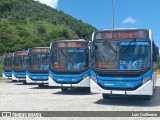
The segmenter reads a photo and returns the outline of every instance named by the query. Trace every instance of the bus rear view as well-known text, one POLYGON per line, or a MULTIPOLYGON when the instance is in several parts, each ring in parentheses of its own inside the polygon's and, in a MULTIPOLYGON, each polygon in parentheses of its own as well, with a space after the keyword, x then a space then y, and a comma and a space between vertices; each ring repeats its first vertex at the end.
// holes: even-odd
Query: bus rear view
POLYGON ((27 62, 28 58, 27 55, 27 51, 17 51, 15 52, 14 53, 13 61, 12 74, 12 81, 21 81, 25 83, 26 78, 26 74, 27 62))
POLYGON ((93 34, 91 54, 92 61, 91 64, 91 93, 102 93, 104 99, 108 98, 112 95, 143 95, 146 99, 150 99, 153 94, 155 87, 156 76, 155 72, 156 68, 156 56, 157 58, 156 51, 156 47, 153 40, 151 30, 141 29, 116 29, 118 30, 98 31, 93 34))
POLYGON ((61 90, 63 91, 67 91, 69 89, 67 88, 78 87, 90 87, 89 74, 88 62, 89 52, 88 45, 88 41, 82 40, 60 40, 62 41, 52 42, 51 45, 51 54, 49 80, 49 85, 52 86, 61 86, 61 90))
POLYGON ((38 84, 39 87, 43 87, 46 84, 48 84, 48 73, 49 61, 50 57, 49 52, 50 54, 50 48, 48 47, 36 47, 28 49, 28 65, 27 69, 26 82, 29 83, 33 83, 38 84))
POLYGON ((12 65, 13 53, 6 53, 4 56, 3 60, 3 64, 2 77, 5 78, 10 78, 11 80, 12 76, 12 65))

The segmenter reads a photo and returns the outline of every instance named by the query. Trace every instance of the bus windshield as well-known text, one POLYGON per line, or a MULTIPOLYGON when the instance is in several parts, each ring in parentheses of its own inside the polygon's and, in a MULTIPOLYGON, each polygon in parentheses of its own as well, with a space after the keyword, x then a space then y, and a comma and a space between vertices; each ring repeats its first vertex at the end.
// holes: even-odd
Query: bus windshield
POLYGON ((93 67, 110 70, 137 70, 144 69, 150 67, 151 63, 150 42, 146 41, 137 41, 139 42, 134 41, 124 42, 120 40, 117 41, 119 42, 105 42, 107 41, 99 42, 94 42, 93 45, 93 51, 94 55, 92 55, 93 57, 93 67))
POLYGON ((49 52, 45 52, 39 53, 41 52, 37 53, 30 53, 29 55, 28 66, 28 70, 31 72, 48 72, 49 60, 50 56, 49 58, 49 52))
POLYGON ((12 58, 4 58, 3 63, 3 70, 8 71, 12 71, 12 58))
POLYGON ((18 56, 14 56, 13 63, 13 69, 17 71, 25 71, 27 67, 27 62, 28 58, 25 54, 25 56, 20 56, 16 55, 18 56))
POLYGON ((86 61, 85 53, 86 55, 86 53, 84 49, 56 49, 58 50, 54 50, 52 54, 52 68, 55 69, 59 69, 74 70, 83 69, 87 66, 86 61))

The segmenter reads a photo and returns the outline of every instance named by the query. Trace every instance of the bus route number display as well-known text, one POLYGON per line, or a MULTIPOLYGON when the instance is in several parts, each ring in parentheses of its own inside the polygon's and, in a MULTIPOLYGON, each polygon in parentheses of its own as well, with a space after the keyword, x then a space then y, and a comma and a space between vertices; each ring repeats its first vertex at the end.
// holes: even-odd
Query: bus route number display
POLYGON ((147 38, 147 35, 145 31, 107 31, 105 32, 100 32, 96 34, 96 39, 109 39, 114 38, 112 39, 125 38, 131 39, 134 38, 143 38, 141 39, 147 38))
POLYGON ((7 53, 6 55, 5 53, 5 58, 9 58, 13 57, 13 54, 11 53, 7 53))
POLYGON ((22 56, 26 56, 27 54, 27 52, 17 52, 17 55, 22 56))
POLYGON ((67 43, 63 42, 61 43, 57 43, 57 46, 61 48, 68 47, 72 47, 70 48, 77 47, 83 47, 82 43, 78 42, 80 43, 74 42, 65 42, 67 43))
POLYGON ((32 49, 31 52, 34 53, 44 53, 49 52, 49 49, 47 48, 40 48, 36 49, 32 49))

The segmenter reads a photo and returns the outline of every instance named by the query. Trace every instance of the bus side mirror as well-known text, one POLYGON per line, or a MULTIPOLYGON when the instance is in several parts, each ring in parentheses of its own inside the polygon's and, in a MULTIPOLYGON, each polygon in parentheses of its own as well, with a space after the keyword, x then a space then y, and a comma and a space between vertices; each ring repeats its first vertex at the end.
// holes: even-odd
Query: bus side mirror
POLYGON ((92 58, 92 42, 90 40, 88 44, 89 54, 89 66, 91 66, 92 58))
POLYGON ((91 47, 91 43, 93 42, 89 41, 88 44, 89 47, 91 47))
POLYGON ((159 56, 159 48, 160 47, 156 46, 156 55, 159 56))

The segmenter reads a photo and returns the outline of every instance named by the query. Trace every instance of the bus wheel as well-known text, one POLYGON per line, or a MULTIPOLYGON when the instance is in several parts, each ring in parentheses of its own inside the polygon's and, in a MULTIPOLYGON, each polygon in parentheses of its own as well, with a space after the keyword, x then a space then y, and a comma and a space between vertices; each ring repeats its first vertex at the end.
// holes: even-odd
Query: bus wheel
POLYGON ((44 87, 44 84, 38 84, 38 87, 44 87))
POLYGON ((64 92, 70 90, 68 89, 69 88, 63 87, 60 89, 64 92))
POLYGON ((26 81, 23 81, 23 84, 26 84, 26 81))
POLYGON ((144 99, 149 101, 150 99, 151 101, 152 95, 146 95, 145 94, 144 99))
POLYGON ((157 81, 154 81, 153 84, 153 90, 156 91, 156 83, 155 82, 157 81))
POLYGON ((103 99, 110 99, 110 95, 108 94, 102 94, 103 99))

